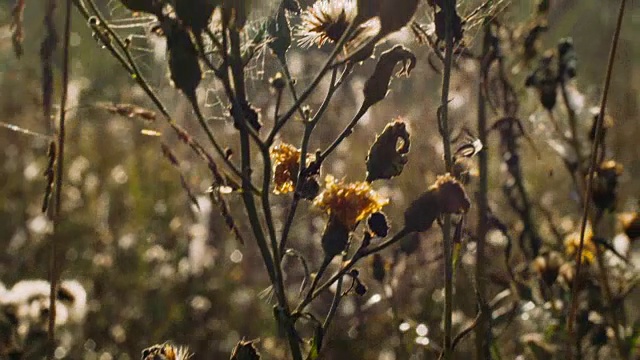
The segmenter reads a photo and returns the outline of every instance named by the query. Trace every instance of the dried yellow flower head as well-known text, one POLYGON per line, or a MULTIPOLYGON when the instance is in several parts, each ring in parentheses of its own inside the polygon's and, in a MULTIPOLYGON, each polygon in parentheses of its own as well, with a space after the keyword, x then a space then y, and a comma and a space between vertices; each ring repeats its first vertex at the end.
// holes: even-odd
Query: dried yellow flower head
POLYGON ((293 191, 295 187, 295 180, 299 169, 301 153, 299 149, 290 144, 282 143, 271 148, 270 153, 271 159, 273 166, 273 179, 275 187, 273 191, 276 194, 285 194, 293 191))
POLYGON ((345 226, 351 229, 360 221, 366 218, 370 215, 381 210, 383 206, 388 205, 388 199, 382 197, 374 191, 369 183, 363 182, 346 183, 342 180, 337 180, 332 176, 327 176, 325 180, 326 182, 325 189, 314 201, 314 205, 321 209, 338 220, 345 226))
POLYGON ((301 14, 301 26, 297 29, 297 34, 301 37, 299 41, 300 45, 309 47, 315 44, 319 47, 323 46, 326 42, 336 42, 340 39, 356 16, 356 1, 352 0, 319 0, 301 14))
MULTIPOLYGON (((596 245, 593 240, 593 232, 590 225, 587 225, 587 228, 585 230, 584 241, 584 245, 582 255, 582 261, 588 264, 592 263, 595 257, 596 251, 596 245)), ((577 258, 578 251, 580 242, 580 232, 576 231, 567 235, 564 241, 565 253, 568 257, 573 258, 577 258)))
POLYGON ((187 348, 181 347, 177 347, 166 343, 159 345, 154 345, 148 348, 143 350, 142 355, 142 360, 187 360, 191 358, 191 354, 189 352, 187 348))

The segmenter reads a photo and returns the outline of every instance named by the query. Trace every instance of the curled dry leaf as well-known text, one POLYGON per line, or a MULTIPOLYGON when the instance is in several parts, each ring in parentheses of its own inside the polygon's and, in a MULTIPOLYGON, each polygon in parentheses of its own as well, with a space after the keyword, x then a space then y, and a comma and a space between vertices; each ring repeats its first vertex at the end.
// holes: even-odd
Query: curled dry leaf
POLYGON ((382 133, 378 136, 370 149, 366 160, 367 172, 367 176, 366 181, 371 182, 380 179, 389 179, 394 177, 400 175, 404 167, 408 160, 407 155, 410 149, 410 135, 407 130, 406 124, 400 120, 396 120, 386 126, 382 133))
POLYGON ((364 108, 372 106, 386 97, 395 66, 399 63, 402 63, 402 69, 396 74, 399 76, 404 74, 408 76, 416 64, 416 58, 413 53, 401 45, 398 45, 393 48, 383 53, 380 58, 371 77, 365 83, 363 92, 365 97, 363 105, 364 108))

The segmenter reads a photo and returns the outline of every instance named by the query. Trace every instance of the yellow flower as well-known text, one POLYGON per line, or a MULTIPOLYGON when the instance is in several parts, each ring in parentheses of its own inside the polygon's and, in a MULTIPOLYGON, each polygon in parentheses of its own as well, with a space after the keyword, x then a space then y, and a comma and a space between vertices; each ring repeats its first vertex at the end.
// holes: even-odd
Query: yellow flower
POLYGON ((275 146, 270 150, 270 154, 273 165, 273 179, 275 187, 273 191, 276 194, 285 194, 293 191, 299 167, 301 154, 299 149, 290 144, 282 143, 275 146))
POLYGON ((300 26, 297 30, 297 35, 301 36, 299 43, 303 46, 309 47, 315 44, 319 47, 323 46, 326 42, 337 42, 342 36, 347 29, 349 25, 355 18, 357 12, 356 8, 356 4, 354 0, 318 0, 301 15, 302 22, 300 26))
POLYGON ((154 360, 158 359, 165 360, 187 360, 191 358, 191 354, 189 352, 187 348, 181 347, 176 347, 172 345, 166 343, 161 345, 155 345, 143 350, 142 355, 142 360, 154 360))
MULTIPOLYGON (((592 263, 595 257, 596 251, 596 245, 593 240, 593 232, 590 225, 587 225, 587 228, 585 230, 584 241, 584 245, 582 255, 582 261, 588 264, 592 263)), ((564 243, 565 249, 565 253, 568 257, 572 258, 576 258, 578 252, 580 241, 580 232, 578 231, 569 234, 565 238, 564 243)))
POLYGON ((352 230, 359 221, 363 220, 373 213, 380 211, 382 207, 388 204, 388 199, 382 197, 372 189, 369 183, 363 182, 346 183, 342 180, 337 180, 332 176, 326 176, 326 182, 325 189, 314 201, 314 205, 321 209, 338 220, 346 227, 352 230))

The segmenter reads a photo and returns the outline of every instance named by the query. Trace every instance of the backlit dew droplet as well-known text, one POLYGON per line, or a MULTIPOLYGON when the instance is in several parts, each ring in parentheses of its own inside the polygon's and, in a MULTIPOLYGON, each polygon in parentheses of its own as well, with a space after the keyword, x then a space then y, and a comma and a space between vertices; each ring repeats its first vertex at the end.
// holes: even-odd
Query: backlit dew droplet
POLYGON ((242 252, 236 249, 236 250, 233 251, 230 256, 230 260, 234 263, 239 263, 243 260, 243 256, 242 252))
POLYGON ((416 331, 417 335, 423 337, 427 335, 428 333, 428 327, 424 324, 420 324, 416 327, 416 331))
POLYGON ((399 325, 399 329, 401 332, 405 332, 409 330, 410 330, 411 326, 408 322, 404 322, 399 325))

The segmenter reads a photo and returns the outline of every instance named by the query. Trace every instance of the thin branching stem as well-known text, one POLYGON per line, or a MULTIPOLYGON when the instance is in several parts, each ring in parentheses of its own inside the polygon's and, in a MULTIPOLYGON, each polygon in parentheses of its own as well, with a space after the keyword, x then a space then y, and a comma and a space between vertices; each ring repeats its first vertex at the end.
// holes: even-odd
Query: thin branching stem
POLYGON ((280 129, 286 124, 291 117, 302 105, 313 92, 329 70, 331 70, 333 62, 336 58, 344 45, 352 34, 355 28, 355 25, 352 21, 326 60, 323 66, 314 79, 304 92, 299 97, 297 101, 292 105, 290 109, 277 120, 274 126, 275 127, 265 142, 267 145, 271 145, 280 129))
MULTIPOLYGON (((453 36, 453 23, 456 10, 455 0, 446 0, 442 2, 445 19, 445 51, 441 98, 441 102, 438 113, 438 123, 440 132, 443 142, 445 163, 447 172, 451 172, 453 163, 451 150, 448 113, 449 92, 452 66, 454 41, 453 36)), ((452 317, 453 295, 453 275, 452 252, 452 241, 451 236, 452 224, 450 215, 445 215, 442 229, 443 235, 445 278, 444 331, 444 338, 443 355, 445 360, 452 359, 452 317)))
MULTIPOLYGON (((301 158, 299 170, 297 176, 296 187, 303 181, 303 175, 307 167, 306 160, 309 149, 310 138, 317 124, 328 108, 328 106, 339 85, 342 84, 347 73, 343 74, 339 81, 336 79, 337 75, 337 69, 334 69, 330 82, 328 91, 322 103, 313 118, 306 122, 300 149, 301 149, 301 158)), ((288 241, 288 237, 292 226, 300 199, 300 195, 296 191, 292 200, 282 232, 280 244, 280 254, 282 255, 286 247, 288 241)))
POLYGON ((337 273, 332 276, 331 278, 321 285, 308 297, 303 300, 295 309, 291 315, 294 316, 301 313, 308 304, 320 295, 320 294, 331 286, 348 272, 359 260, 377 252, 381 251, 396 243, 409 233, 404 227, 389 239, 377 245, 358 249, 351 259, 346 262, 337 273))
MULTIPOLYGON (((595 170, 598 165, 597 160, 607 103, 614 63, 622 25, 625 10, 626 0, 621 0, 618 15, 616 26, 612 40, 607 66, 600 106, 600 110, 596 124, 595 135, 592 146, 589 169, 587 177, 586 189, 584 195, 584 203, 583 212, 581 220, 580 239, 577 253, 576 266, 576 271, 573 283, 570 310, 567 322, 568 341, 566 347, 568 360, 573 360, 573 340, 576 336, 574 326, 578 305, 578 290, 582 267, 582 256, 584 248, 585 235, 590 211, 591 196, 593 185, 595 170)), ((614 332, 616 336, 616 341, 620 357, 625 359, 627 352, 620 337, 618 324, 614 323, 614 332)), ((616 322, 617 317, 615 314, 616 309, 613 309, 613 321, 616 322)), ((600 266, 607 266, 604 263, 600 266)), ((611 306, 610 299, 607 299, 611 306)))

